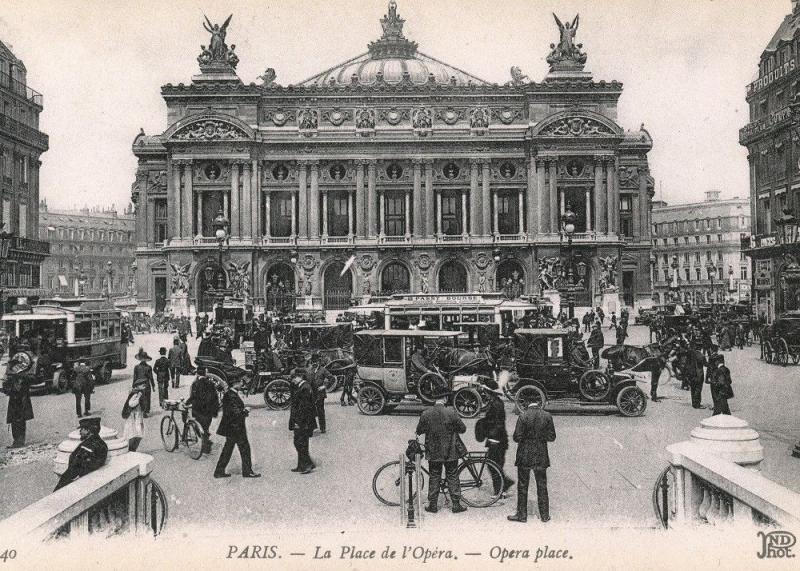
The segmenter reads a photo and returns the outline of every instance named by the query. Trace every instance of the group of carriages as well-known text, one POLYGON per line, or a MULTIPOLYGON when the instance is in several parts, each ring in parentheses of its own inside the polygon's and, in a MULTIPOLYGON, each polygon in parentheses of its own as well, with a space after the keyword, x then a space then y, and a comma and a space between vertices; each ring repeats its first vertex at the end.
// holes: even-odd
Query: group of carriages
POLYGON ((761 357, 768 363, 777 364, 785 366, 790 363, 797 365, 800 361, 800 311, 788 311, 781 315, 770 325, 764 328, 760 337, 761 345, 761 357))

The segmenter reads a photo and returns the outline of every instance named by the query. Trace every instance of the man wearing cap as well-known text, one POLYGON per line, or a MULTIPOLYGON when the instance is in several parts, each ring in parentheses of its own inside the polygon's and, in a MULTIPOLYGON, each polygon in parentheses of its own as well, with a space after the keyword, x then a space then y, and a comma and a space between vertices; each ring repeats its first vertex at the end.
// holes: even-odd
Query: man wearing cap
POLYGON ((489 392, 489 400, 485 415, 487 458, 497 464, 503 475, 504 486, 500 490, 500 478, 496 474, 492 473, 494 489, 496 495, 506 491, 514 484, 513 480, 505 474, 504 469, 506 453, 508 446, 508 435, 506 427, 506 416, 505 407, 501 399, 503 392, 498 383, 490 379, 484 382, 484 386, 489 392))
POLYGON ((70 455, 67 468, 60 478, 54 492, 79 478, 96 470, 104 465, 107 457, 108 447, 99 435, 100 427, 100 417, 84 417, 79 422, 79 428, 81 441, 76 448, 70 455))
POLYGON ((91 394, 94 388, 94 378, 93 373, 82 358, 73 369, 72 387, 75 398, 75 406, 78 419, 83 416, 81 409, 81 399, 83 396, 85 414, 89 416, 91 408, 91 394))
POLYGON ((595 322, 592 327, 592 330, 589 338, 587 344, 592 353, 592 362, 595 369, 599 368, 600 364, 600 349, 602 349, 605 343, 603 334, 599 322, 595 322))
POLYGON ((153 375, 153 368, 147 363, 152 359, 141 347, 135 358, 140 362, 134 367, 133 380, 134 385, 139 381, 145 381, 145 389, 142 395, 142 409, 145 417, 149 416, 151 401, 151 396, 152 390, 156 390, 153 375))
POLYGON ((421 415, 416 430, 416 435, 425 435, 426 454, 429 466, 428 504, 425 508, 426 512, 434 513, 438 512, 438 498, 442 473, 444 469, 451 497, 453 514, 467 511, 460 503, 461 495, 460 483, 456 470, 459 458, 459 447, 460 439, 459 435, 467 431, 465 425, 452 406, 444 406, 448 403, 446 398, 439 398, 434 406, 426 409, 421 415))
POLYGON ((297 466, 290 471, 308 475, 316 466, 310 457, 309 446, 309 440, 317 426, 316 417, 315 395, 312 387, 307 378, 309 373, 303 369, 295 369, 291 375, 291 385, 292 389, 289 422, 289 428, 294 434, 294 446, 298 455, 297 466))
POLYGON ((262 476, 252 470, 251 450, 246 429, 246 419, 249 414, 250 409, 244 405, 243 399, 239 392, 243 379, 242 377, 231 378, 228 388, 223 395, 222 406, 223 415, 218 428, 217 434, 226 438, 224 445, 214 472, 214 478, 225 478, 230 476, 225 470, 232 455, 234 445, 238 448, 241 460, 242 470, 242 476, 246 478, 257 478, 262 476))
POLYGON ((530 480, 530 471, 533 470, 536 483, 539 514, 542 522, 550 521, 546 470, 550 465, 548 450, 548 443, 556 440, 556 434, 552 417, 549 413, 541 409, 539 401, 534 400, 518 418, 513 437, 518 446, 515 464, 518 470, 517 497, 517 510, 515 514, 508 516, 507 520, 519 522, 527 522, 528 487, 530 480))
POLYGON ((160 406, 163 408, 164 401, 170 397, 168 392, 170 380, 170 364, 169 360, 166 356, 167 351, 165 347, 161 347, 159 350, 160 357, 154 362, 153 371, 155 373, 158 389, 160 406))

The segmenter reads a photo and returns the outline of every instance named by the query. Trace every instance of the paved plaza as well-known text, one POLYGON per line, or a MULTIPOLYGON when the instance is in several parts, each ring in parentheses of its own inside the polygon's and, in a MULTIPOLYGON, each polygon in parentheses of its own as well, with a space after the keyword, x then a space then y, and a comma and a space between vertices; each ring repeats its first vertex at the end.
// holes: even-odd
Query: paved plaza
MULTIPOLYGON (((220 481, 211 477, 222 439, 215 436, 213 453, 195 462, 184 449, 169 454, 163 449, 159 435, 160 413, 156 411, 146 422, 146 436, 139 450, 155 457, 154 477, 169 497, 170 523, 178 530, 185 524, 243 525, 266 523, 280 528, 360 530, 390 528, 399 524, 399 511, 378 503, 371 491, 372 475, 381 464, 397 458, 415 429, 420 407, 401 409, 390 415, 371 417, 361 415, 356 407, 340 407, 338 391, 327 398, 328 434, 312 437, 311 452, 319 468, 305 477, 290 472, 296 458, 288 425, 288 411, 273 411, 265 408, 261 394, 248 397, 253 410, 247 423, 256 469, 264 475, 258 480, 243 480, 236 452, 229 468, 235 477, 220 481)), ((643 418, 624 418, 612 410, 598 414, 553 407, 558 440, 550 447, 552 466, 548 474, 553 520, 564 526, 644 528, 656 526, 650 499, 654 482, 667 463, 666 445, 687 439, 690 432, 711 411, 691 409, 688 393, 672 380, 661 387, 662 402, 649 404, 643 418)), ((757 346, 725 354, 732 372, 736 397, 730 402, 733 414, 747 420, 760 433, 765 452, 762 474, 800 492, 799 461, 790 456, 790 447, 800 436, 794 405, 800 390, 800 368, 770 366, 760 360, 757 346)), ((35 420, 29 423, 29 446, 19 452, 0 451, 0 487, 16 492, 5 495, 0 507, 0 519, 49 494, 57 480, 51 469, 54 447, 76 424, 72 394, 34 396, 35 420)), ((94 412, 102 414, 104 424, 122 429, 121 408, 131 382, 131 369, 115 372, 112 384, 97 387, 93 400, 94 412)), ((462 525, 506 525, 505 516, 514 511, 515 495, 488 509, 471 509, 459 517, 444 511, 426 520, 427 527, 462 525)), ((166 334, 139 335, 129 354, 143 345, 152 355, 170 339, 166 334)), ((468 420, 465 441, 470 449, 482 448, 474 439, 474 420, 468 420)), ((630 343, 646 342, 647 328, 632 326, 630 343)), ((189 377, 171 396, 188 396, 189 377)), ((506 404, 510 432, 516 420, 511 402, 506 404)), ((512 475, 515 446, 512 442, 507 461, 512 475)), ((2 435, 0 446, 10 443, 9 435, 2 435)), ((703 404, 710 404, 710 395, 706 387, 703 404)), ((6 399, 1 399, 0 414, 5 414, 6 399)))

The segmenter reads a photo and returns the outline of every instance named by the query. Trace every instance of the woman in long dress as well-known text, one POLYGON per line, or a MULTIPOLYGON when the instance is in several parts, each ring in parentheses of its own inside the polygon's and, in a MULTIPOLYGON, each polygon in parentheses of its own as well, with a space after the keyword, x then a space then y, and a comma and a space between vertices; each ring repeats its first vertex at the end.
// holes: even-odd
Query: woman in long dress
POLYGON ((123 430, 123 438, 129 440, 129 451, 136 451, 144 435, 144 414, 141 401, 146 385, 146 381, 137 381, 134 385, 125 402, 122 412, 122 418, 126 420, 123 430))

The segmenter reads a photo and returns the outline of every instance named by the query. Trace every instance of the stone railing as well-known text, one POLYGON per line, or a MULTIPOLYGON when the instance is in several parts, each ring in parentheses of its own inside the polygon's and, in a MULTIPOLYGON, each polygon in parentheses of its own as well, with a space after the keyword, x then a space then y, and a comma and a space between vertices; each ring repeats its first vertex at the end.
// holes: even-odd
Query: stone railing
POLYGON ((7 541, 16 538, 32 541, 85 536, 89 534, 111 535, 129 532, 159 534, 167 520, 167 504, 163 492, 150 478, 153 465, 153 457, 140 453, 130 452, 117 456, 113 456, 106 465, 51 494, 18 512, 0 523, 0 537, 7 541))

